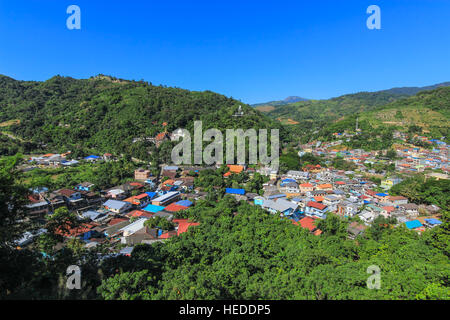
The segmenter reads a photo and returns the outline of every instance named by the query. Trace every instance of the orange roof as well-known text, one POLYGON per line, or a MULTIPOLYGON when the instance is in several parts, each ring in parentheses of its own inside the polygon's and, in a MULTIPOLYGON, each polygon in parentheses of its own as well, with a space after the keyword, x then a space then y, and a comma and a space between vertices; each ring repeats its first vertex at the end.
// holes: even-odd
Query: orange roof
POLYGON ((317 202, 321 202, 325 199, 321 196, 315 196, 314 198, 317 202))
POLYGON ((108 224, 110 226, 112 226, 116 224, 120 223, 124 221, 128 221, 128 219, 124 218, 115 218, 111 220, 108 224))
POLYGON ((143 193, 134 197, 136 199, 140 199, 138 200, 148 197, 148 194, 147 193, 143 193))
POLYGON ((72 228, 74 227, 67 226, 64 229, 60 227, 56 229, 55 233, 66 237, 75 236, 79 236, 89 231, 96 226, 93 224, 85 223, 87 224, 82 224, 79 226, 72 228))
POLYGON ((232 173, 233 172, 228 171, 230 172, 227 172, 222 176, 226 177, 230 176, 232 173))
POLYGON ((144 217, 149 217, 149 218, 153 216, 153 215, 147 212, 139 210, 134 210, 126 214, 129 217, 139 217, 143 216, 144 217))
POLYGON ((385 210, 390 213, 391 212, 395 209, 393 206, 385 206, 381 208, 384 210, 385 210))
POLYGON ((226 165, 229 167, 230 171, 230 172, 237 173, 241 173, 243 171, 244 167, 240 165, 226 165))
POLYGON ((166 211, 171 212, 176 212, 188 209, 189 208, 181 205, 177 205, 176 203, 173 203, 163 209, 166 211))
POLYGON ((307 204, 308 207, 311 207, 321 210, 325 209, 327 206, 323 204, 317 202, 311 201, 310 200, 307 204))
POLYGON ((144 185, 138 182, 130 182, 129 185, 140 188, 144 186, 144 185))
POLYGON ((135 202, 135 198, 134 197, 131 197, 127 198, 122 201, 127 202, 134 204, 138 204, 139 203, 135 202))
POLYGON ((165 138, 166 134, 167 133, 164 132, 157 134, 156 139, 157 140, 159 141, 165 138))
POLYGON ((173 185, 175 181, 176 180, 170 179, 167 180, 162 183, 165 185, 173 185))
POLYGON ((53 153, 48 153, 50 154, 46 154, 41 157, 50 157, 54 155, 53 153))
POLYGON ((159 237, 161 239, 167 239, 171 237, 170 233, 168 232, 164 232, 166 233, 162 233, 159 237))
POLYGON ((332 188, 332 185, 330 184, 322 184, 317 186, 319 187, 317 188, 324 189, 328 189, 332 188))
POLYGON ((193 226, 197 226, 201 224, 198 223, 185 221, 179 223, 178 228, 177 235, 179 235, 187 231, 189 227, 193 226))
POLYGON ((142 194, 141 194, 137 196, 133 196, 128 198, 122 201, 128 202, 133 204, 138 205, 140 204, 140 202, 136 200, 140 200, 146 197, 148 197, 149 196, 145 193, 144 193, 142 194))
POLYGON ((313 187, 313 185, 308 183, 303 183, 305 184, 300 184, 300 187, 304 187, 305 188, 309 187, 313 187))
POLYGON ((305 217, 298 221, 298 222, 302 228, 306 228, 312 231, 316 229, 315 223, 314 225, 315 219, 310 217, 305 217))

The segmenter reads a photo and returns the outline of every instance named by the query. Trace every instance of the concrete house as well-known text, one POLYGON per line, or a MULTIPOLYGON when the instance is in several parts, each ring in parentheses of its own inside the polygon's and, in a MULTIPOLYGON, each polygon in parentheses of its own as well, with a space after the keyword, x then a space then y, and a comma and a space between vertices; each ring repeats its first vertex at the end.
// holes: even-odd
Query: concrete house
POLYGON ((114 213, 120 214, 124 213, 128 211, 132 208, 132 204, 128 202, 116 200, 107 200, 103 205, 104 208, 114 213))

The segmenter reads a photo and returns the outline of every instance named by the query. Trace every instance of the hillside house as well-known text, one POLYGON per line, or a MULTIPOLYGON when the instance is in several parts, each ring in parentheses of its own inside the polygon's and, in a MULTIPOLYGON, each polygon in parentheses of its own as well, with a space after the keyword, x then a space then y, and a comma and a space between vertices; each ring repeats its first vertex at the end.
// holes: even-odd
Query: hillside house
POLYGON ((337 211, 337 207, 340 201, 338 197, 334 195, 324 195, 322 203, 327 206, 328 206, 329 210, 329 211, 333 212, 337 211))
POLYGON ((286 177, 289 178, 299 180, 305 180, 309 178, 309 173, 304 171, 298 171, 290 170, 286 173, 286 177))
POLYGON ((273 214, 277 214, 278 213, 282 215, 287 216, 291 215, 297 211, 298 205, 290 201, 283 199, 269 200, 271 199, 264 199, 262 206, 262 208, 268 211, 273 214))
POLYGON ((141 181, 145 181, 150 178, 151 174, 151 171, 146 169, 141 168, 134 170, 134 176, 135 180, 141 181))
POLYGON ((152 200, 152 204, 158 206, 165 206, 169 204, 178 200, 179 200, 180 194, 180 192, 176 191, 170 191, 172 192, 167 192, 167 193, 160 196, 152 200))
POLYGON ((88 182, 84 182, 79 184, 74 188, 76 191, 86 191, 88 192, 93 191, 93 190, 95 186, 93 183, 88 182))
POLYGON ((312 201, 310 201, 306 204, 305 209, 305 214, 309 216, 315 216, 319 218, 326 218, 326 214, 328 211, 328 206, 324 205, 324 204, 312 201))
POLYGON ((131 203, 123 201, 115 200, 110 200, 112 199, 108 200, 103 204, 103 206, 105 209, 117 214, 121 214, 126 212, 130 210, 132 207, 131 203))
POLYGON ((299 185, 300 191, 302 193, 306 193, 314 190, 314 186, 312 184, 308 183, 303 183, 299 185))
POLYGON ((400 196, 389 196, 388 199, 389 202, 393 204, 392 205, 396 206, 403 205, 408 203, 408 199, 406 197, 400 196))

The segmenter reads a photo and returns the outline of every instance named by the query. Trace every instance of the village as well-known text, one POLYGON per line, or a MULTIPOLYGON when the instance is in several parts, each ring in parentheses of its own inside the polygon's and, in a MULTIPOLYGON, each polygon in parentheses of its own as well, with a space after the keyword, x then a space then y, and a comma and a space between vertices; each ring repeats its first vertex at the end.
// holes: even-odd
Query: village
MULTIPOLYGON (((347 237, 353 239, 362 234, 377 217, 394 218, 397 224, 420 233, 441 224, 439 206, 411 203, 407 197, 390 195, 388 190, 402 181, 401 177, 428 170, 427 176, 437 179, 448 179, 448 156, 449 146, 437 140, 431 141, 424 137, 419 138, 435 146, 431 150, 413 146, 396 148, 397 156, 395 160, 386 159, 380 152, 369 152, 362 150, 335 150, 339 142, 312 142, 302 146, 298 156, 308 153, 324 158, 326 163, 337 157, 354 164, 356 169, 344 171, 336 168, 309 164, 300 171, 289 170, 282 174, 268 167, 260 166, 228 165, 222 179, 230 179, 241 174, 247 178, 236 188, 224 188, 225 195, 261 208, 319 236, 323 232, 317 226, 317 220, 324 219, 331 213, 350 220, 347 237), (265 181, 257 192, 247 192, 246 185, 256 174, 263 176, 265 181), (395 172, 376 172, 372 167, 378 163, 395 165, 395 172), (374 182, 373 176, 382 176, 381 183, 374 182)), ((204 188, 195 186, 195 178, 203 170, 217 171, 224 166, 184 166, 162 165, 160 173, 156 176, 145 166, 134 171, 134 180, 105 190, 100 189, 89 181, 81 181, 72 188, 50 190, 45 186, 33 190, 26 207, 29 219, 45 225, 45 216, 50 216, 63 207, 76 214, 81 223, 75 227, 65 226, 58 231, 65 241, 57 245, 60 250, 69 239, 77 239, 83 242, 86 248, 93 248, 101 244, 109 248, 111 254, 130 255, 135 245, 162 242, 179 235, 200 224, 183 214, 208 195, 204 188)), ((101 156, 92 155, 79 159, 66 160, 68 154, 50 154, 30 158, 28 168, 35 166, 75 166, 81 163, 92 163, 114 161, 114 155, 106 153, 101 156)), ((35 238, 48 231, 43 227, 36 233, 26 232, 17 243, 18 247, 32 246, 35 238)))

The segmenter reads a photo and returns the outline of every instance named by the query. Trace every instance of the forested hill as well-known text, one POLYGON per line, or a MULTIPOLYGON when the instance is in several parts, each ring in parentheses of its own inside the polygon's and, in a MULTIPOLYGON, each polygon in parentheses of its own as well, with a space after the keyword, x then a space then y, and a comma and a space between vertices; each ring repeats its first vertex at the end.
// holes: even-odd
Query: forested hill
POLYGON ((101 75, 95 77, 80 80, 68 77, 56 76, 44 82, 20 81, 0 75, 0 131, 4 140, 6 133, 18 143, 33 143, 37 146, 58 149, 53 151, 76 150, 84 150, 141 156, 145 156, 143 143, 132 143, 134 138, 153 137, 165 130, 171 132, 178 128, 192 128, 194 120, 202 120, 204 128, 214 127, 219 129, 232 128, 281 128, 280 124, 239 101, 210 91, 198 92, 163 86, 156 86, 143 81, 129 81, 101 75), (240 104, 245 115, 241 117, 233 117, 240 104))
POLYGON ((375 109, 380 106, 386 105, 395 101, 412 96, 423 90, 427 90, 450 86, 450 82, 448 82, 426 87, 410 87, 396 88, 374 92, 362 92, 353 94, 349 94, 326 100, 314 100, 304 101, 277 107, 266 113, 268 116, 281 121, 290 119, 296 122, 312 122, 319 127, 327 124, 344 116, 370 111, 375 109))
POLYGON ((355 127, 356 118, 359 118, 359 127, 364 132, 360 139, 365 139, 370 140, 370 136, 374 136, 377 130, 391 131, 395 129, 401 131, 414 134, 422 134, 439 139, 445 137, 444 141, 449 141, 450 133, 450 87, 440 87, 438 89, 420 92, 414 96, 398 100, 383 106, 377 107, 368 112, 357 113, 349 115, 338 121, 325 126, 317 133, 316 138, 325 138, 330 137, 335 132, 342 132, 346 130, 352 131, 355 127))

